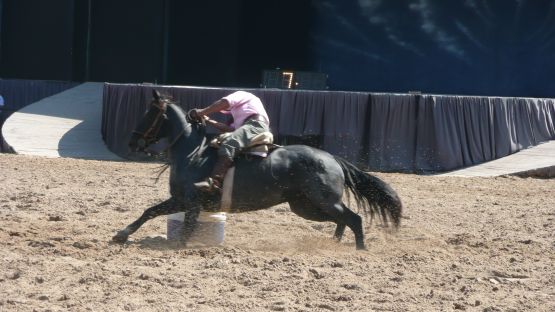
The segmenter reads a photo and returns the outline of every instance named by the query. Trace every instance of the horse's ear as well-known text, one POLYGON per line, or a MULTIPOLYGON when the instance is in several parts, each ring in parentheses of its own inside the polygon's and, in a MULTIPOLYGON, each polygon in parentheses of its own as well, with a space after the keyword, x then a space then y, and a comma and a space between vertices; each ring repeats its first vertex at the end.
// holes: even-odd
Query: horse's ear
POLYGON ((159 101, 161 97, 160 92, 154 89, 152 91, 152 95, 155 101, 159 101))

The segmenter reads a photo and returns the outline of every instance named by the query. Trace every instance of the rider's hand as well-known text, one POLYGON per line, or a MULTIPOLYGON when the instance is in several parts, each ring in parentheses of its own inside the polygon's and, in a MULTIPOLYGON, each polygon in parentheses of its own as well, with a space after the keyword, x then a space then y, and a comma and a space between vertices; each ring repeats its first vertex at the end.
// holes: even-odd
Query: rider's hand
POLYGON ((201 116, 199 113, 200 110, 198 109, 193 109, 189 111, 189 116, 192 120, 197 121, 201 121, 204 116, 201 116))

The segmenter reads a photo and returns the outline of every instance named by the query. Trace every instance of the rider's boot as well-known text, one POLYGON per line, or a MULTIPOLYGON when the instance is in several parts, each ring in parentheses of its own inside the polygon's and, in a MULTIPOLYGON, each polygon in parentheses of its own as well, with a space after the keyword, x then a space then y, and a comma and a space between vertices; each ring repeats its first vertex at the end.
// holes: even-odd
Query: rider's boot
POLYGON ((223 180, 228 169, 233 165, 233 161, 229 157, 220 155, 216 163, 210 176, 206 180, 199 182, 193 184, 199 191, 205 192, 209 192, 220 191, 223 185, 223 180))

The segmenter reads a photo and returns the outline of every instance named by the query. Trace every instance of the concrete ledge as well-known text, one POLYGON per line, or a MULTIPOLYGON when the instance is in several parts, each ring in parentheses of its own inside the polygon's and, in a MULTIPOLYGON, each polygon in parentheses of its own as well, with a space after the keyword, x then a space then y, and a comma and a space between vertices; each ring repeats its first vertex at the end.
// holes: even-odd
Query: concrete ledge
POLYGON ((21 154, 51 157, 65 157, 106 160, 120 160, 122 159, 107 149, 103 141, 101 135, 102 99, 103 95, 103 83, 85 83, 78 86, 31 104, 12 114, 3 125, 2 130, 5 140, 13 149, 16 153, 21 154))
POLYGON ((477 165, 445 173, 439 174, 441 176, 480 177, 506 176, 510 175, 532 177, 540 177, 549 178, 555 176, 551 168, 555 167, 555 139, 547 142, 528 148, 508 156, 477 165))
POLYGON ((551 167, 547 167, 529 170, 512 174, 511 175, 522 177, 546 178, 555 178, 555 166, 549 166, 551 167))

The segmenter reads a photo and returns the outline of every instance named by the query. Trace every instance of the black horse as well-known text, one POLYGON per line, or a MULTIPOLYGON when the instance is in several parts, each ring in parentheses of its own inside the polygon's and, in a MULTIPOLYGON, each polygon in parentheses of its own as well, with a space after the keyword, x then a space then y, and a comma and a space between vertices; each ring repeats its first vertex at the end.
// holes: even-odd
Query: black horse
MULTIPOLYGON (((306 219, 316 221, 331 221, 337 224, 334 236, 338 241, 342 238, 346 225, 354 232, 357 249, 365 249, 362 218, 350 209, 342 202, 343 194, 347 189, 351 191, 359 207, 372 218, 377 215, 386 225, 391 222, 395 227, 399 227, 402 210, 402 203, 395 191, 388 185, 378 178, 360 170, 345 160, 318 149, 302 145, 293 145, 276 148, 267 158, 241 157, 235 160, 234 185, 232 195, 231 213, 264 209, 287 201, 292 212, 306 219)), ((159 216, 185 211, 184 234, 184 243, 193 232, 200 211, 214 211, 219 209, 220 195, 208 195, 196 190, 193 183, 203 180, 209 175, 217 157, 217 150, 206 145, 207 138, 204 124, 194 121, 177 106, 154 90, 150 108, 139 123, 130 140, 129 147, 135 151, 143 151, 161 138, 167 138, 170 143, 167 151, 170 169, 170 188, 171 198, 145 210, 141 217, 116 234, 112 240, 123 243, 148 220, 159 216)))

